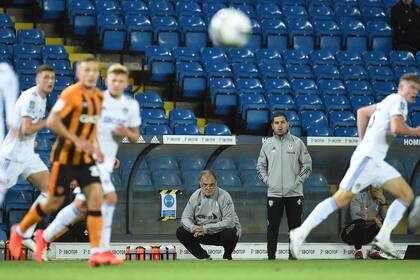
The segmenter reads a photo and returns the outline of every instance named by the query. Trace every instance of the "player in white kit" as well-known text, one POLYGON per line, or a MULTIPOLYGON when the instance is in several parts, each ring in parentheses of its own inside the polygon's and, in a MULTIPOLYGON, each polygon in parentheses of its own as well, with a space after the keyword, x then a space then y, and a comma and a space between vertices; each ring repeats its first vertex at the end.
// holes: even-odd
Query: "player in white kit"
MULTIPOLYGON (((26 179, 42 192, 35 201, 34 205, 39 203, 46 198, 49 184, 49 171, 45 164, 34 150, 35 140, 38 131, 42 129, 46 126, 45 114, 47 95, 53 91, 55 80, 55 69, 48 65, 40 65, 36 71, 36 86, 26 90, 19 97, 14 107, 17 115, 18 130, 17 137, 14 133, 9 132, 4 140, 0 154, 0 204, 2 203, 9 188, 16 184, 20 175, 26 179)), ((25 236, 24 245, 33 250, 34 244, 31 238, 36 224, 25 232, 25 236)))
POLYGON ((361 108, 357 112, 357 123, 359 138, 359 143, 351 158, 350 166, 340 184, 339 190, 331 197, 318 204, 300 227, 290 231, 290 240, 292 256, 299 258, 300 248, 310 231, 318 225, 337 209, 342 208, 349 204, 354 194, 358 193, 370 185, 377 187, 382 187, 396 197, 388 209, 383 225, 374 240, 373 245, 392 257, 398 257, 394 252, 390 237, 392 231, 397 225, 413 199, 413 191, 397 170, 384 161, 391 142, 396 134, 420 136, 420 127, 412 128, 405 124, 408 112, 407 103, 414 103, 420 87, 420 77, 412 73, 401 76, 398 88, 398 93, 387 96, 382 102, 361 108))
MULTIPOLYGON (((101 210, 104 221, 104 225, 101 238, 101 250, 102 250, 113 257, 110 264, 119 264, 123 261, 113 254, 110 249, 111 230, 113 214, 117 200, 117 196, 114 185, 111 180, 111 173, 113 171, 119 144, 124 137, 127 137, 130 142, 137 142, 139 135, 139 127, 141 123, 139 108, 138 103, 130 97, 124 95, 124 91, 128 85, 128 77, 129 73, 126 67, 119 64, 113 64, 108 70, 108 74, 106 79, 107 91, 104 92, 104 99, 101 116, 97 128, 97 136, 100 147, 104 156, 104 161, 96 164, 100 171, 100 175, 104 196, 104 202, 101 210)), ((47 243, 51 242, 55 236, 79 218, 80 213, 84 211, 84 202, 85 198, 83 194, 78 194, 73 202, 61 210, 54 221, 43 231, 39 230, 35 233, 35 238, 37 246, 35 252, 35 260, 41 261, 42 252, 47 247, 47 243)))
POLYGON ((19 92, 19 86, 17 77, 13 69, 9 64, 2 62, 0 65, 0 150, 1 150, 3 139, 5 135, 5 131, 3 115, 3 99, 6 111, 6 123, 8 127, 11 131, 14 136, 17 134, 18 118, 15 113, 14 106, 18 97, 19 92))

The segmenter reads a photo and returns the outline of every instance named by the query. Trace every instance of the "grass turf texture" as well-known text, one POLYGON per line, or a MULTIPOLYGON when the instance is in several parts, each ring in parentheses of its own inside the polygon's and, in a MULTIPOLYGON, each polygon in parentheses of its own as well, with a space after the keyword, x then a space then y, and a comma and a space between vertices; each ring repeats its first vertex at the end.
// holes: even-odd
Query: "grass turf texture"
POLYGON ((312 260, 290 261, 283 260, 269 261, 180 261, 145 262, 131 261, 120 266, 110 267, 89 268, 86 261, 51 261, 46 263, 38 264, 31 261, 6 261, 0 262, 0 279, 23 280, 31 279, 56 280, 101 279, 99 280, 114 279, 118 280, 127 279, 164 279, 201 280, 210 279, 215 280, 230 279, 235 280, 250 279, 254 280, 273 279, 292 279, 313 280, 318 279, 322 280, 333 279, 343 280, 347 279, 380 280, 390 279, 394 280, 399 279, 409 280, 414 279, 420 279, 420 262, 409 260, 402 261, 398 260, 381 261, 377 260, 312 260))

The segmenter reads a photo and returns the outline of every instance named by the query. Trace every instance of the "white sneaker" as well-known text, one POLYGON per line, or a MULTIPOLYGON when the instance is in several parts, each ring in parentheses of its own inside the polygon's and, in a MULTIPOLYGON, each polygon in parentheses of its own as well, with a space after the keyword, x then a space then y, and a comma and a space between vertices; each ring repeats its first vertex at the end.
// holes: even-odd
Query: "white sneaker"
POLYGON ((408 217, 408 227, 409 233, 415 233, 416 229, 420 224, 420 196, 418 196, 415 200, 412 208, 408 217))
POLYGON ((294 259, 299 259, 300 253, 300 248, 304 240, 304 238, 300 237, 297 233, 297 228, 294 229, 290 230, 289 234, 290 244, 290 250, 292 257, 296 258, 294 259))
POLYGON ((392 242, 379 240, 376 238, 375 238, 372 243, 373 248, 379 251, 381 251, 390 257, 397 259, 400 259, 399 255, 396 253, 394 248, 392 242))
MULTIPOLYGON (((27 238, 29 239, 24 239, 22 242, 23 245, 27 248, 33 252, 35 252, 36 244, 31 238, 27 238)), ((48 261, 47 255, 47 251, 46 249, 43 253, 42 260, 44 261, 48 261)))

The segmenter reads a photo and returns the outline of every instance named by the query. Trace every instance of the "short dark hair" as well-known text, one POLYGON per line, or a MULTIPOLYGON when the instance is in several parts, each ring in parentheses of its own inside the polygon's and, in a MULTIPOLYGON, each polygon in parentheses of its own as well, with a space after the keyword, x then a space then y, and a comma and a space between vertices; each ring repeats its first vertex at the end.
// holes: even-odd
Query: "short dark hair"
POLYGON ((280 112, 276 112, 272 115, 271 120, 271 124, 273 124, 275 118, 278 117, 284 117, 286 121, 287 122, 288 122, 288 118, 284 113, 280 112))
POLYGON ((55 68, 52 66, 45 64, 41 64, 43 65, 39 65, 36 69, 36 75, 40 74, 41 73, 46 71, 49 72, 54 72, 55 74, 55 68))

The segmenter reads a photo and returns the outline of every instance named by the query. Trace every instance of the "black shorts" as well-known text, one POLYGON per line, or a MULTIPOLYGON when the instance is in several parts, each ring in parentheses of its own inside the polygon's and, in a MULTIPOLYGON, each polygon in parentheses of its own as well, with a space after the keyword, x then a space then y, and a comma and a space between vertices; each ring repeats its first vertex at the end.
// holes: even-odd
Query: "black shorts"
POLYGON ((64 165, 57 162, 53 162, 51 166, 49 192, 47 193, 51 196, 65 196, 66 198, 70 197, 71 190, 70 187, 70 183, 74 180, 76 180, 81 189, 93 183, 100 183, 99 171, 96 165, 94 164, 68 165, 64 165))

